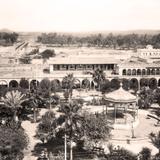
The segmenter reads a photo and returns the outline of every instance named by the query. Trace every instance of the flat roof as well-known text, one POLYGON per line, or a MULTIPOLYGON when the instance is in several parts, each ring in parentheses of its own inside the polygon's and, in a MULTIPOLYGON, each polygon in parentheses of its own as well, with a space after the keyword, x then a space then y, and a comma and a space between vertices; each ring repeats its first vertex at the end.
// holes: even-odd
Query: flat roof
POLYGON ((101 56, 94 57, 96 56, 87 56, 83 57, 79 56, 74 57, 70 56, 71 57, 57 57, 51 58, 48 60, 48 64, 118 64, 119 60, 112 57, 113 58, 109 57, 101 56))

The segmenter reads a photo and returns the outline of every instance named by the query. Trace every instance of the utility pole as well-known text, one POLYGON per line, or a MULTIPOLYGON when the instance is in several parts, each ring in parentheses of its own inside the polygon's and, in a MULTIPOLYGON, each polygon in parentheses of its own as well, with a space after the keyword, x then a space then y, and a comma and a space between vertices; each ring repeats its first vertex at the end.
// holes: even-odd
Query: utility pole
POLYGON ((65 145, 65 160, 67 160, 67 141, 66 132, 64 137, 65 145))

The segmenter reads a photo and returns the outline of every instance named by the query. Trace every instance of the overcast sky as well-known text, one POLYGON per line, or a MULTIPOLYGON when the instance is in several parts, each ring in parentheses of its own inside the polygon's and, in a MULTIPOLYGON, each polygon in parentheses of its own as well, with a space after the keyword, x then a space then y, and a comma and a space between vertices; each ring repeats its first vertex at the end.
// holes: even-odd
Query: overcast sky
POLYGON ((160 29, 160 0, 0 0, 0 28, 6 28, 17 31, 52 31, 75 32, 96 31, 119 30, 124 30, 147 29, 160 29))

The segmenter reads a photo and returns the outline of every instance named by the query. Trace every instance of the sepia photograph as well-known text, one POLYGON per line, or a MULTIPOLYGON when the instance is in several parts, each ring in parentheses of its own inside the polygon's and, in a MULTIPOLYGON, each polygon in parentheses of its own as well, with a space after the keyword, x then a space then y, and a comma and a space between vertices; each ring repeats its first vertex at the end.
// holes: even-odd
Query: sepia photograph
POLYGON ((0 160, 160 160, 160 0, 0 0, 0 160))

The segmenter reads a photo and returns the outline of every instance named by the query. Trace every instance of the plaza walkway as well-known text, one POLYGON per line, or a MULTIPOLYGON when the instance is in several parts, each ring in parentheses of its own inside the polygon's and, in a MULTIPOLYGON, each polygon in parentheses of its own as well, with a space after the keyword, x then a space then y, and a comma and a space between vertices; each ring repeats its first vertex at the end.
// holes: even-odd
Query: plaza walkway
MULTIPOLYGON (((25 156, 23 160, 37 160, 37 156, 36 158, 33 154, 32 156, 32 151, 33 151, 36 144, 41 142, 41 141, 34 137, 36 133, 36 128, 37 130, 38 123, 31 123, 31 122, 27 120, 28 121, 23 121, 22 124, 22 126, 24 129, 29 138, 29 144, 27 148, 24 152, 24 156, 25 156)), ((46 109, 42 109, 40 112, 40 117, 48 110, 46 109)))
POLYGON ((160 127, 157 126, 156 128, 155 123, 156 125, 157 121, 153 119, 149 119, 148 120, 147 115, 149 112, 144 110, 139 110, 138 117, 139 115, 139 123, 134 129, 134 134, 136 138, 132 138, 132 133, 131 128, 127 130, 122 130, 118 129, 112 130, 111 135, 112 133, 112 140, 110 140, 110 144, 111 143, 116 146, 120 146, 125 148, 133 152, 134 153, 138 153, 143 147, 147 147, 151 149, 153 155, 154 154, 158 152, 158 149, 154 146, 153 145, 148 137, 151 132, 157 133, 160 129, 160 127), (128 144, 127 140, 131 141, 128 144))

